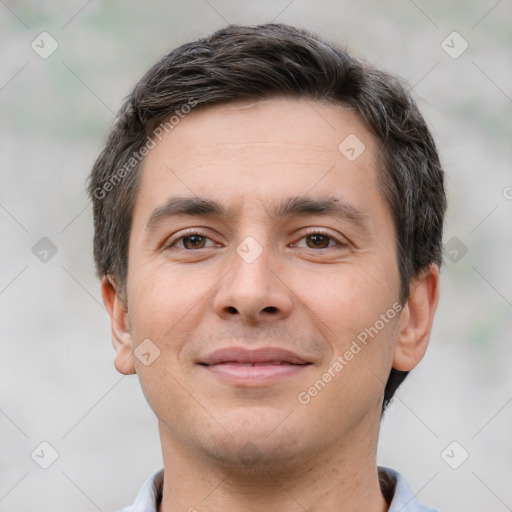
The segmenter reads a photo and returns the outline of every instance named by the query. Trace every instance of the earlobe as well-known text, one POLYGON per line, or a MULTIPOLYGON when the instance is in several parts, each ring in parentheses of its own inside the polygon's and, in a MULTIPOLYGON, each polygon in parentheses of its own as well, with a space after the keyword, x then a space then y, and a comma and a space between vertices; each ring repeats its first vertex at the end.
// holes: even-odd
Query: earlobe
POLYGON ((116 349, 115 366, 120 373, 127 375, 135 373, 135 368, 132 350, 132 340, 126 308, 119 296, 115 286, 112 281, 108 276, 104 276, 101 281, 101 288, 103 300, 110 317, 112 341, 115 351, 116 349))
POLYGON ((410 285, 410 296, 402 311, 400 321, 400 328, 393 361, 393 368, 402 371, 410 371, 421 361, 427 349, 434 316, 439 297, 439 267, 432 263, 429 268, 425 269, 410 285))

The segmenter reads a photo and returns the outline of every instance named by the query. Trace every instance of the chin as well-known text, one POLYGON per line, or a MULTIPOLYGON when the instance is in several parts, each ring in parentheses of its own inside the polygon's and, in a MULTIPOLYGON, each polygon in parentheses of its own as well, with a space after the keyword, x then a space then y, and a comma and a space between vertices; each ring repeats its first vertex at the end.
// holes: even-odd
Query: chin
POLYGON ((302 451, 301 444, 307 443, 307 439, 301 439, 295 423, 287 420, 283 410, 245 407, 243 411, 234 411, 221 422, 224 429, 218 426, 217 435, 212 436, 210 432, 202 438, 201 451, 215 463, 223 465, 226 469, 252 473, 268 473, 269 469, 280 471, 296 465, 302 451))
POLYGON ((227 470, 241 475, 245 474, 254 475, 266 475, 270 472, 274 474, 285 472, 289 472, 293 469, 297 469, 297 465, 299 460, 296 448, 289 447, 272 443, 267 443, 244 439, 236 443, 215 446, 210 448, 207 455, 213 460, 215 464, 222 466, 227 470))

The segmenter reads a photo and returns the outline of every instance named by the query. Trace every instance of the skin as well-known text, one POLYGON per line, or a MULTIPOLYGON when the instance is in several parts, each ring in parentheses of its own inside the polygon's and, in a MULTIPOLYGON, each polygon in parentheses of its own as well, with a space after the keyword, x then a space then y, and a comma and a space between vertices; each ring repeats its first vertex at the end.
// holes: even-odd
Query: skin
POLYGON ((399 281, 394 228, 389 208, 378 184, 377 153, 380 143, 355 113, 340 106, 301 99, 279 98, 256 102, 236 102, 192 111, 170 134, 166 135, 146 157, 133 213, 125 304, 109 279, 102 280, 103 299, 110 314, 117 369, 124 374, 137 373, 146 398, 158 418, 163 454, 165 475, 162 512, 195 509, 199 511, 385 511, 388 507, 380 491, 376 466, 377 441, 384 388, 391 366, 403 371, 413 369, 425 354, 438 298, 438 268, 433 264, 410 283, 412 294, 402 310, 379 331, 308 404, 299 403, 298 394, 310 388, 344 354, 358 334, 371 326, 399 300, 399 281), (298 373, 267 385, 238 385, 227 383, 198 363, 208 352, 231 345, 253 348, 271 346, 297 351, 311 363, 298 373), (229 210, 229 215, 177 215, 165 217, 149 231, 151 214, 171 197, 213 199, 229 210), (332 198, 360 213, 360 222, 340 214, 305 213, 276 217, 274 207, 289 198, 332 198), (337 148, 349 134, 356 134, 367 149, 351 163, 337 148), (147 338, 161 353, 149 366, 134 356, 134 349, 147 338), (248 236, 256 241, 263 252, 250 264, 235 251, 248 236), (190 227, 204 237, 183 239, 190 227))

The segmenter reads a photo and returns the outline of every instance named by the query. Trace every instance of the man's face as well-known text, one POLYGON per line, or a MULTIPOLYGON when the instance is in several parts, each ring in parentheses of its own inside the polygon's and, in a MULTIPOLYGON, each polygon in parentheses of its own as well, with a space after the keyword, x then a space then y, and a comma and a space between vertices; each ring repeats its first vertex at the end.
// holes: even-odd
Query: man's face
POLYGON ((311 457, 376 434, 384 388, 392 363, 400 321, 398 312, 399 282, 394 229, 390 210, 378 186, 377 141, 354 112, 338 106, 296 99, 276 99, 258 102, 239 102, 193 111, 149 153, 145 161, 132 218, 127 286, 127 308, 132 350, 145 343, 132 359, 147 399, 157 416, 168 443, 231 465, 247 456, 266 462, 285 463, 295 456, 311 457))

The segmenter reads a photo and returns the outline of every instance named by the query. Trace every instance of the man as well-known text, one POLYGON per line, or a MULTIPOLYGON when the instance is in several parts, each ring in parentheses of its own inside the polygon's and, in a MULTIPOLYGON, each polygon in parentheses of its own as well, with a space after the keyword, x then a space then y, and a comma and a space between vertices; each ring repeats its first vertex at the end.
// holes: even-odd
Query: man
POLYGON ((302 29, 272 24, 254 27, 231 26, 173 51, 148 71, 129 96, 91 174, 89 190, 94 206, 95 231, 94 252, 104 302, 110 315, 116 367, 122 374, 137 374, 146 397, 158 420, 165 468, 145 483, 130 511, 337 511, 398 512, 433 511, 418 503, 400 474, 375 465, 380 416, 400 383, 425 354, 438 298, 443 216, 446 206, 442 171, 433 138, 405 87, 396 79, 360 61, 302 29))

